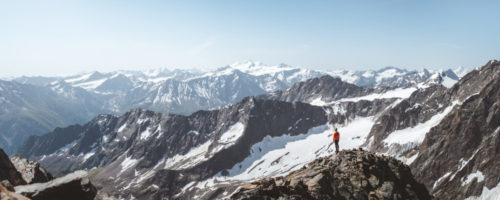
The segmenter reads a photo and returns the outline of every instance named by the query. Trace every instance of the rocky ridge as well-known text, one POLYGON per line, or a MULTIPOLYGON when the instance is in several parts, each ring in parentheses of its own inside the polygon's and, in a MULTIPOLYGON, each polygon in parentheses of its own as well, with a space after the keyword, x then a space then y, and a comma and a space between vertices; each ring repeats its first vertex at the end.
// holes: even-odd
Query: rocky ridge
MULTIPOLYGON (((357 116, 370 116, 379 112, 392 103, 393 99, 383 99, 372 101, 342 102, 342 114, 328 107, 320 107, 298 102, 291 103, 250 97, 220 110, 200 111, 188 116, 162 114, 140 109, 133 110, 121 116, 102 115, 82 126, 72 126, 60 129, 41 137, 33 137, 25 143, 18 153, 32 159, 38 159, 50 171, 56 171, 62 174, 81 169, 99 168, 93 174, 93 180, 104 195, 153 199, 163 196, 174 196, 180 198, 193 198, 197 195, 202 195, 204 199, 210 196, 216 197, 223 194, 210 192, 209 188, 182 190, 191 183, 198 182, 225 173, 255 152, 254 145, 266 141, 268 137, 303 137, 312 128, 329 123, 346 123, 357 116), (228 133, 235 136, 226 137, 228 133)), ((235 190, 236 186, 245 182, 234 180, 225 183, 221 188, 235 190)), ((330 152, 331 148, 326 146, 316 152, 323 154, 330 152)), ((293 165, 301 166, 309 161, 307 159, 293 165)), ((286 165, 286 163, 274 162, 270 165, 286 165)))
POLYGON ((470 95, 443 119, 440 124, 431 129, 419 148, 419 153, 412 165, 415 175, 425 182, 428 188, 432 188, 433 192, 437 197, 462 199, 482 195, 483 191, 488 190, 500 192, 500 174, 496 166, 500 166, 500 155, 499 151, 500 143, 500 62, 489 62, 485 67, 466 76, 462 82, 466 88, 460 89, 461 85, 457 85, 452 89, 465 96, 470 95), (487 83, 478 91, 468 91, 480 76, 487 83))
MULTIPOLYGON (((95 119, 79 132, 68 131, 68 135, 77 138, 61 143, 56 149, 37 156, 50 155, 45 162, 57 163, 69 155, 79 158, 69 162, 72 168, 63 169, 69 171, 80 168, 82 164, 87 168, 102 166, 98 171, 97 176, 113 177, 115 180, 100 180, 103 185, 117 185, 125 190, 111 195, 128 198, 154 199, 163 196, 182 198, 215 198, 224 196, 224 191, 234 190, 235 186, 246 183, 246 181, 227 181, 225 186, 220 186, 221 179, 225 181, 232 177, 238 162, 224 164, 226 155, 234 156, 223 151, 212 154, 218 147, 226 148, 226 144, 218 142, 226 132, 240 121, 244 126, 243 135, 257 133, 259 140, 252 141, 247 144, 243 143, 244 139, 233 144, 238 153, 236 160, 241 160, 257 154, 254 145, 267 141, 266 135, 273 133, 272 137, 281 137, 287 134, 294 136, 307 135, 302 138, 311 136, 308 132, 322 123, 337 125, 347 125, 360 117, 371 117, 374 122, 368 137, 357 137, 365 141, 366 148, 394 156, 409 164, 414 163, 421 155, 420 146, 431 128, 439 124, 463 104, 475 96, 479 88, 483 88, 495 79, 495 63, 488 66, 472 72, 450 88, 434 85, 421 87, 407 97, 362 99, 348 94, 354 91, 360 91, 358 95, 367 96, 371 94, 367 89, 351 86, 329 77, 323 77, 308 81, 309 85, 300 83, 279 95, 279 99, 267 98, 249 98, 261 104, 270 104, 263 109, 241 109, 241 104, 247 100, 219 110, 201 111, 189 116, 171 115, 165 117, 153 112, 142 110, 132 112, 125 120, 123 116, 102 115, 95 119), (292 105, 302 105, 301 101, 308 103, 317 98, 333 102, 321 107, 313 106, 287 113, 275 108, 285 109, 279 101, 290 101, 292 105), (417 126, 418 139, 393 143, 388 142, 393 134, 417 126), (326 120, 320 120, 318 125, 308 122, 307 118, 296 117, 294 113, 314 109, 313 116, 326 116, 326 120), (159 137, 163 140, 163 134, 171 135, 172 140, 188 141, 187 145, 151 143, 148 138, 159 137), (194 164, 178 156, 192 156, 191 152, 205 145, 209 153, 196 157, 203 161, 194 164), (221 130, 207 128, 208 132, 217 132, 213 135, 200 130, 198 126, 183 125, 187 117, 189 123, 199 124, 204 127, 221 126, 221 130), (279 128, 255 128, 257 124, 249 124, 247 119, 265 117, 259 125, 279 128), (347 89, 344 94, 341 89, 329 90, 328 81, 347 89), (214 190, 200 189, 200 184, 210 185, 210 181, 215 183, 214 190), (166 131, 163 125, 174 124, 167 129, 181 128, 179 132, 166 131), (112 146, 121 150, 106 153, 102 150, 112 146), (235 116, 235 112, 245 113, 235 117, 220 118, 220 114, 235 116), (157 152, 152 156, 143 157, 148 151, 157 152), (129 140, 124 143, 118 142, 122 136, 129 140), (189 135, 195 134, 210 138, 204 139, 189 135), (165 123, 163 118, 173 118, 165 123), (214 168, 208 167, 219 161, 214 168), (292 123, 285 123, 280 120, 287 120, 292 123), (294 117, 282 117, 289 114, 294 117), (175 164, 166 165, 167 161, 175 164), (313 91, 309 95, 306 90, 313 91), (218 116, 212 118, 205 115, 218 116), (140 143, 153 144, 148 146, 140 143), (419 128, 425 123, 425 128, 419 128)), ((465 183, 475 184, 472 176, 480 177, 476 170, 468 174, 457 173, 457 179, 465 183)), ((434 177, 425 183, 430 191, 434 185, 433 180, 441 178, 440 172, 435 172, 434 177)), ((256 159, 256 170, 274 167, 256 159)), ((472 195, 476 196, 482 185, 478 183, 478 187, 473 187, 465 197, 472 195)), ((327 144, 318 154, 322 155, 330 150, 327 144)), ((277 159, 277 164, 281 165, 287 156, 286 151, 281 160, 277 159)), ((491 189, 495 182, 494 179, 486 188, 491 189)), ((42 141, 46 139, 39 138, 32 141, 42 141)), ((381 93, 389 90, 382 88, 381 93)), ((32 149, 25 152, 37 152, 32 149)), ((477 182, 482 183, 481 179, 477 178, 477 182)), ((443 183, 448 181, 442 178, 443 183)), ((41 144, 45 142, 34 142, 41 144)))
POLYGON ((327 157, 319 158, 310 163, 299 170, 295 171, 284 177, 269 178, 255 181, 249 184, 242 186, 239 191, 232 195, 229 199, 431 199, 432 197, 423 184, 415 180, 411 173, 410 168, 399 161, 393 158, 385 156, 380 156, 361 150, 345 150, 338 153, 327 157))

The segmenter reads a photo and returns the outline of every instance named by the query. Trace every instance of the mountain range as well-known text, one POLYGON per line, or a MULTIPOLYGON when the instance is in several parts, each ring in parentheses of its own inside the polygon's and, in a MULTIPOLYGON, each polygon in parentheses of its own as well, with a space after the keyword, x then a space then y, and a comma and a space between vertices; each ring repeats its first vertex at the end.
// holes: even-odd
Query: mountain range
MULTIPOLYGON (((137 108, 120 115, 100 115, 83 125, 74 125, 57 129, 42 136, 32 136, 19 148, 16 154, 38 161, 56 176, 82 169, 90 170, 91 179, 99 190, 98 196, 109 196, 128 199, 190 198, 205 199, 228 197, 241 191, 240 186, 262 179, 284 177, 321 157, 330 156, 333 152, 331 136, 333 127, 339 128, 341 135, 340 145, 342 149, 362 148, 380 154, 392 157, 407 165, 417 180, 421 180, 428 191, 437 198, 457 198, 462 199, 491 198, 499 192, 498 157, 500 117, 499 99, 500 61, 490 61, 484 66, 471 71, 455 82, 456 74, 449 70, 427 75, 427 79, 419 81, 411 74, 406 82, 402 78, 394 79, 392 87, 376 85, 372 87, 354 84, 339 76, 323 75, 296 82, 283 89, 243 98, 233 104, 207 110, 201 110, 188 115, 160 113, 146 109, 137 108)), ((232 71, 237 73, 244 72, 234 68, 223 68, 220 72, 232 71)), ((394 75, 397 70, 393 68, 385 68, 394 75)))
POLYGON ((31 135, 40 135, 51 131, 57 127, 62 127, 74 124, 83 124, 99 114, 116 114, 120 115, 132 109, 141 108, 163 113, 182 114, 190 114, 198 110, 207 109, 218 109, 241 100, 246 97, 266 94, 285 89, 296 83, 317 77, 328 75, 341 78, 342 81, 366 88, 375 88, 381 91, 393 88, 415 88, 419 85, 427 85, 439 83, 449 87, 464 73, 464 69, 430 71, 425 69, 420 71, 410 71, 393 67, 388 67, 378 70, 354 71, 347 70, 325 71, 302 69, 282 64, 274 66, 269 66, 259 62, 248 61, 229 65, 212 71, 180 70, 173 70, 163 69, 144 71, 120 71, 105 73, 93 72, 61 77, 20 77, 7 81, 0 81, 0 122, 0 144, 9 155, 13 152, 31 135))

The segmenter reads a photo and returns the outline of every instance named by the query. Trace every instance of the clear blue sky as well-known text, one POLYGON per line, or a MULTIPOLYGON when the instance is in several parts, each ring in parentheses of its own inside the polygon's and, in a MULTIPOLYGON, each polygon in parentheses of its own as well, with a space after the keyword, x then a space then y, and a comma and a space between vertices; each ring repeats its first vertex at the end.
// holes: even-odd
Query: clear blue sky
POLYGON ((393 66, 414 69, 429 68, 433 69, 462 66, 471 67, 482 65, 491 59, 500 59, 500 1, 411 1, 407 0, 325 1, 211 1, 107 1, 101 0, 89 1, 52 0, 36 1, 0 1, 0 76, 68 74, 92 70, 109 71, 117 69, 144 69, 161 67, 178 68, 213 68, 248 59, 257 60, 269 64, 282 63, 316 69, 363 69, 393 66))

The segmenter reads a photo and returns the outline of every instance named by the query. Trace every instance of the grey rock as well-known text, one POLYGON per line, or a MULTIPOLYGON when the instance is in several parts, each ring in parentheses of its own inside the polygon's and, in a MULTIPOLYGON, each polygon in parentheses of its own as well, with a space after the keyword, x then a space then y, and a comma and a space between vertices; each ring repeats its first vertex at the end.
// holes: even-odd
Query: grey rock
POLYGON ((409 167, 403 164, 399 161, 389 157, 380 157, 372 153, 360 150, 346 150, 326 158, 320 158, 310 163, 304 168, 291 173, 285 177, 273 178, 258 180, 247 185, 242 186, 239 191, 232 195, 229 199, 370 199, 374 198, 379 199, 431 199, 432 197, 423 184, 414 179, 409 167), (372 179, 373 183, 374 177, 383 182, 375 187, 367 183, 372 179), (276 179, 283 179, 291 184, 282 186, 275 183, 276 179), (410 184, 410 188, 404 187, 410 184), (397 172, 400 177, 395 176, 397 172), (344 166, 340 169, 339 170, 339 166, 344 166), (310 175, 318 174, 314 176, 310 175))
POLYGON ((18 172, 20 172, 23 178, 26 182, 27 184, 47 182, 55 178, 48 172, 48 171, 41 166, 40 167, 40 163, 34 161, 30 161, 24 158, 18 157, 11 157, 10 159, 14 165, 18 172))

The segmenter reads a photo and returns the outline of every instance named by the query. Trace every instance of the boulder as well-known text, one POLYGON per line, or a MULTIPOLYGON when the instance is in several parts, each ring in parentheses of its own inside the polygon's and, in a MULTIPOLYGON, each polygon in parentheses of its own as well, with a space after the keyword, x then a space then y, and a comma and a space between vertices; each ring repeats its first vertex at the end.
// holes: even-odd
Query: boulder
POLYGON ((80 170, 60 178, 55 179, 46 183, 36 183, 28 185, 16 186, 15 189, 16 193, 21 194, 30 198, 34 200, 44 200, 48 199, 53 200, 64 200, 68 199, 77 200, 93 200, 97 193, 97 189, 93 186, 88 178, 87 172, 80 170))
POLYGON ((0 200, 29 200, 29 199, 21 195, 14 192, 14 190, 8 181, 4 182, 3 181, 0 185, 0 200), (6 183, 7 185, 7 186, 5 185, 6 183))
POLYGON ((17 171, 21 173, 22 177, 27 184, 47 182, 55 178, 45 169, 37 162, 33 161, 30 161, 24 158, 18 157, 11 157, 10 159, 17 170, 17 171))

